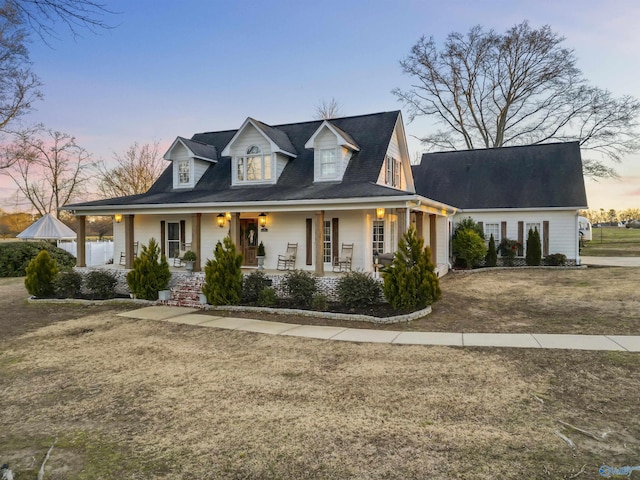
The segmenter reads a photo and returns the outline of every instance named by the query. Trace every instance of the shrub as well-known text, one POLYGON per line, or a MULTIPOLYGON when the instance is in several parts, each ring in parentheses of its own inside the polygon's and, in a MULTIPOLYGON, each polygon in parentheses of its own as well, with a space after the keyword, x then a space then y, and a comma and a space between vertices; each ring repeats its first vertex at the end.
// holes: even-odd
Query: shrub
POLYGON ((263 242, 261 241, 258 246, 257 252, 257 256, 266 256, 265 249, 263 242))
POLYGON ((462 261, 462 266, 469 268, 474 266, 485 257, 487 250, 483 238, 475 230, 460 230, 457 234, 452 243, 453 248, 453 252, 456 256, 456 258, 462 261))
POLYGON ((214 258, 207 261, 205 269, 205 283, 203 287, 203 292, 206 296, 209 304, 214 305, 234 305, 240 303, 242 295, 242 285, 243 281, 241 267, 243 258, 242 254, 237 252, 235 245, 229 236, 223 239, 224 245, 220 242, 218 242, 214 251, 214 258))
POLYGON ((326 294, 320 293, 315 293, 312 298, 311 305, 311 309, 318 311, 323 311, 328 309, 328 298, 326 294))
POLYGON ((197 257, 195 252, 194 252, 190 250, 185 252, 182 258, 182 261, 186 262, 191 261, 191 262, 195 262, 197 257))
POLYGON ((134 259, 133 268, 127 275, 126 279, 131 291, 137 298, 149 300, 158 300, 158 290, 163 290, 168 287, 171 275, 165 255, 160 255, 160 248, 154 238, 150 238, 148 246, 142 245, 142 251, 140 255, 134 259))
POLYGON ((39 297, 52 297, 55 291, 54 286, 54 281, 59 270, 56 261, 52 259, 47 250, 42 250, 28 265, 26 268, 25 286, 29 294, 39 297))
POLYGON ((456 224, 454 231, 453 238, 457 236, 459 232, 464 231, 473 231, 478 234, 482 238, 484 238, 484 232, 482 227, 470 217, 467 217, 456 224))
POLYGON ((521 245, 518 241, 512 240, 505 237, 501 242, 498 248, 500 253, 503 258, 503 264, 506 266, 514 266, 514 260, 516 256, 517 252, 521 245))
POLYGON ((556 254, 551 254, 545 257, 545 264, 549 266, 562 266, 566 265, 566 259, 567 261, 566 255, 559 253, 554 253, 556 254))
POLYGON ((542 257, 542 252, 540 236, 537 228, 533 229, 529 229, 528 236, 526 243, 526 254, 525 258, 527 266, 537 266, 541 265, 542 257))
POLYGON ((54 282, 55 295, 60 298, 76 298, 80 297, 84 278, 83 274, 81 272, 74 270, 68 270, 66 271, 59 272, 54 282))
POLYGON ((360 307, 373 305, 380 301, 381 287, 380 283, 369 274, 362 272, 349 272, 340 278, 336 288, 336 292, 340 303, 348 307, 360 307))
POLYGON ((117 283, 117 278, 111 272, 104 270, 91 270, 86 276, 85 285, 92 298, 106 299, 115 297, 115 287, 117 283))
POLYGON ((36 241, 34 242, 5 242, 0 243, 0 277, 18 277, 26 275, 26 268, 29 264, 42 250, 46 250, 52 259, 54 259, 61 270, 69 269, 75 266, 76 260, 74 256, 48 242, 42 241, 36 241))
POLYGON ((317 287, 316 278, 310 273, 300 270, 294 270, 286 274, 283 280, 283 286, 289 298, 293 300, 294 302, 303 306, 310 306, 314 295, 317 291, 317 287))
POLYGON ((491 234, 487 251, 485 258, 485 265, 488 267, 495 267, 497 264, 497 251, 495 241, 493 234, 491 234))
POLYGON ((270 307, 276 305, 278 299, 277 294, 274 288, 270 287, 265 287, 260 293, 257 301, 259 306, 270 307))
POLYGON ((440 299, 441 295, 439 280, 434 270, 434 266, 430 260, 431 253, 429 247, 423 248, 423 239, 418 238, 414 227, 412 226, 399 241, 392 265, 383 270, 384 288, 384 295, 395 310, 415 310, 423 308, 440 299))
POLYGON ((271 285, 271 280, 268 279, 262 271, 256 271, 244 277, 242 287, 242 301, 248 303, 253 303, 257 302, 263 290, 271 285))

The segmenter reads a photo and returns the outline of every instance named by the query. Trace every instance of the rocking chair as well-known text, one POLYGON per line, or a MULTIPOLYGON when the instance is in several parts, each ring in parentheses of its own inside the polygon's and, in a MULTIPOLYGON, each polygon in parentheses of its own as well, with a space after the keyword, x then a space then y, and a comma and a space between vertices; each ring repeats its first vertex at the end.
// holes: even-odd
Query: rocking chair
POLYGON ((353 242, 350 244, 342 243, 341 253, 339 257, 334 257, 333 268, 334 273, 350 272, 352 268, 353 242))
MULTIPOLYGON (((119 261, 120 265, 125 265, 126 263, 126 252, 121 252, 119 261)), ((133 258, 134 260, 137 256, 138 248, 138 242, 134 242, 133 247, 133 258)))
POLYGON ((294 270, 297 252, 298 243, 288 243, 286 253, 283 255, 278 255, 277 270, 294 270))

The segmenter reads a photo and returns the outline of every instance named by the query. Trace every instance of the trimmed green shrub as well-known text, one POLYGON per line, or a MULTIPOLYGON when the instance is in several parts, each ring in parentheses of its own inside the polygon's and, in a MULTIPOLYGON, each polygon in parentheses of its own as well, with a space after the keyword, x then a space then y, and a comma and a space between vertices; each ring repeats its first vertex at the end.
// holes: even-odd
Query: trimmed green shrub
POLYGON ((154 300, 158 300, 158 291, 167 289, 171 276, 169 266, 165 256, 160 254, 160 248, 155 239, 151 238, 148 246, 142 245, 142 251, 140 255, 134 259, 133 268, 127 275, 126 280, 132 293, 139 299, 154 300))
POLYGON ((318 289, 316 279, 312 274, 301 270, 294 270, 286 274, 282 283, 284 288, 287 293, 288 297, 296 303, 305 306, 310 306, 314 295, 318 289))
POLYGON ((315 293, 312 298, 311 305, 311 309, 318 311, 324 311, 328 309, 328 298, 326 294, 320 293, 315 293))
POLYGON ((26 268, 29 264, 42 250, 46 250, 52 259, 54 259, 61 270, 66 270, 74 267, 76 263, 75 257, 67 252, 55 246, 49 242, 41 241, 35 241, 33 242, 4 242, 0 243, 0 277, 18 277, 26 275, 26 268))
POLYGON ((519 242, 515 240, 511 240, 505 237, 502 240, 498 248, 498 250, 503 258, 503 265, 508 266, 514 266, 514 261, 517 254, 518 250, 521 246, 519 242))
POLYGON ((242 287, 242 301, 246 303, 253 303, 257 302, 263 290, 271 285, 271 280, 268 279, 262 271, 256 271, 244 277, 242 287))
POLYGON ((556 254, 551 254, 545 257, 544 261, 545 265, 552 266, 562 266, 566 265, 566 261, 567 259, 566 255, 559 253, 554 253, 556 254))
POLYGON ((81 272, 74 270, 68 270, 66 271, 59 272, 54 282, 55 295, 60 298, 80 298, 84 276, 81 272))
POLYGON ((438 278, 433 265, 430 260, 431 253, 429 247, 424 248, 423 239, 417 237, 416 229, 412 226, 399 241, 398 249, 395 253, 392 265, 383 269, 384 291, 385 297, 394 309, 408 311, 418 310, 439 300, 441 296, 441 291, 438 278))
POLYGON ((482 227, 470 217, 467 217, 456 224, 454 231, 453 238, 457 236, 459 232, 467 230, 473 231, 478 234, 482 238, 484 238, 484 232, 482 227))
POLYGON ((39 297, 51 297, 55 294, 54 282, 59 270, 56 261, 52 259, 47 250, 42 250, 27 266, 26 271, 25 286, 29 294, 39 297))
POLYGON ((214 305, 234 305, 240 303, 243 293, 242 289, 243 279, 241 269, 243 255, 237 252, 235 245, 229 236, 223 239, 224 245, 220 242, 218 242, 214 251, 214 258, 208 260, 205 269, 205 283, 203 286, 203 292, 206 296, 209 304, 214 305))
POLYGON ((115 297, 115 287, 117 283, 117 278, 111 272, 104 270, 91 270, 86 276, 85 281, 85 285, 92 298, 96 299, 107 299, 115 297))
POLYGON ((361 307, 373 305, 379 303, 382 290, 380 283, 368 273, 360 272, 349 272, 340 278, 336 288, 336 292, 340 303, 348 307, 361 307))
POLYGON ((490 267, 495 267, 497 264, 497 250, 493 234, 491 234, 487 250, 487 253, 485 257, 485 266, 490 267))
POLYGON ((529 229, 528 235, 526 243, 526 253, 525 258, 527 266, 537 266, 541 265, 542 259, 542 252, 541 241, 539 233, 536 227, 535 229, 529 229))
POLYGON ((277 304, 278 299, 277 294, 274 288, 270 287, 265 287, 260 293, 257 302, 259 306, 271 307, 277 304))
POLYGON ((485 256, 487 252, 483 237, 481 237, 475 230, 466 229, 468 230, 460 230, 452 242, 453 252, 457 259, 461 260, 461 266, 470 268, 478 264, 485 256))

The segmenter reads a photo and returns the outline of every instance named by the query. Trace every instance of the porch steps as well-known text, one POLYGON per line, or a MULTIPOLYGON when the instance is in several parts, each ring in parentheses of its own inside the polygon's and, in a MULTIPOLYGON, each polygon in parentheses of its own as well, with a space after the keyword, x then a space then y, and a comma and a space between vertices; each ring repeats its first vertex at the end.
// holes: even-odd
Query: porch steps
POLYGON ((159 301, 156 304, 170 306, 176 306, 206 309, 206 304, 199 303, 199 295, 202 291, 202 287, 205 281, 203 276, 197 275, 183 277, 177 282, 175 286, 170 288, 171 294, 171 300, 159 301))

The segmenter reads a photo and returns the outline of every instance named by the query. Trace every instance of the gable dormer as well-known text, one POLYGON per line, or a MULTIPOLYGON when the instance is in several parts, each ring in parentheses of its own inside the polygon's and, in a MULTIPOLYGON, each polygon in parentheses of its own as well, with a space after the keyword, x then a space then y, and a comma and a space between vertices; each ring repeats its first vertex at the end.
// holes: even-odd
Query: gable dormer
POLYGON ((288 162, 297 157, 297 153, 286 133, 280 130, 249 117, 245 121, 222 151, 222 156, 231 156, 231 171, 232 185, 236 186, 252 184, 275 184, 288 162))
POLYGON ((218 155, 215 146, 209 145, 180 137, 177 137, 171 146, 165 154, 163 158, 172 162, 173 170, 173 189, 187 189, 194 188, 204 173, 211 164, 217 163, 218 159, 218 155))
POLYGON ((391 136, 377 182, 378 184, 387 186, 410 192, 415 193, 415 188, 411 168, 410 160, 404 127, 401 114, 398 114, 398 118, 391 136))
POLYGON ((305 148, 314 150, 314 182, 331 181, 341 181, 350 159, 353 153, 360 150, 357 144, 350 135, 331 123, 330 121, 325 120, 305 144, 305 148))

